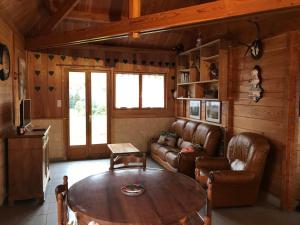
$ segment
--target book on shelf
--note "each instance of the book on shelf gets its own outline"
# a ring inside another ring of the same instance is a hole
[[[181,75],[181,83],[188,83],[189,81],[189,73],[187,72],[182,72]]]

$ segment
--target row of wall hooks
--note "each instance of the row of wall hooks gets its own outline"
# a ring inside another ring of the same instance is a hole
[[[156,62],[152,61],[147,62],[146,60],[142,60],[140,63],[140,64],[145,65],[147,65],[147,63],[152,66],[156,65],[161,66],[166,66],[175,67],[176,65],[176,63],[174,62],[164,62],[160,61]],[[119,63],[119,59],[115,58],[113,59],[109,58],[105,58],[104,60],[106,64],[109,64],[110,62],[114,62],[114,66],[117,63]],[[129,63],[129,61],[128,59],[124,59],[121,61],[125,64]],[[48,57],[51,61],[52,60],[54,59],[54,55],[48,55]],[[63,61],[67,58],[66,57],[65,55],[61,55],[60,57]],[[135,59],[133,59],[132,62],[132,64],[138,64],[138,61]],[[40,54],[34,54],[35,58],[38,59],[40,58]],[[95,61],[98,62],[102,59],[99,57],[97,57],[93,59],[97,60]],[[77,57],[72,57],[73,60],[77,60],[79,58]],[[84,57],[83,58],[87,59],[90,57]]]
[[[52,92],[54,89],[55,91],[55,87],[54,86],[50,86],[49,85],[48,90]],[[39,86],[35,86],[35,89],[38,93],[41,89],[41,87]]]
[[[35,70],[35,75],[38,76],[40,75],[40,71],[39,70]],[[50,76],[53,76],[54,75],[54,71],[50,71],[48,72]]]

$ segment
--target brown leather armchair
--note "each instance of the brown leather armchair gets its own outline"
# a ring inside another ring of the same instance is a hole
[[[195,177],[203,186],[208,188],[209,199],[213,207],[224,207],[248,205],[252,205],[256,202],[268,152],[270,147],[268,141],[263,136],[252,133],[240,133],[232,138],[228,144],[227,155],[225,158],[219,158],[197,157],[196,162]]]

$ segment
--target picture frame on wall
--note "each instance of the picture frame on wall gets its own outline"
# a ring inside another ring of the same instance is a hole
[[[205,113],[206,121],[216,123],[221,123],[221,102],[219,101],[206,101],[205,108]]]
[[[189,117],[193,119],[199,119],[200,121],[201,115],[200,117],[201,113],[201,101],[190,101],[189,104]]]

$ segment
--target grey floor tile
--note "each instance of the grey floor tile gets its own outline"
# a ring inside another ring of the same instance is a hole
[[[102,159],[100,160],[90,160],[66,162],[51,163],[50,167],[51,173],[51,179],[47,187],[45,201],[42,205],[35,200],[21,201],[17,201],[14,207],[4,206],[0,207],[0,225],[57,225],[57,214],[55,194],[55,187],[63,182],[63,176],[66,175],[69,177],[69,186],[86,177],[98,173],[108,171],[109,165],[109,159]],[[260,203],[253,207],[230,208],[226,209],[218,209],[213,211],[212,225],[300,225],[300,213],[294,212],[284,212],[278,209],[264,203]],[[158,164],[147,158],[147,168],[162,168]]]

